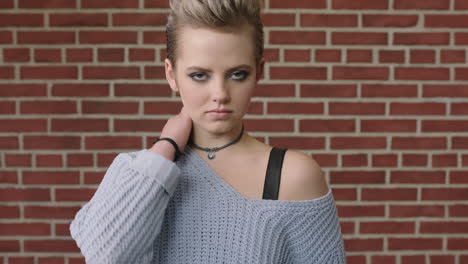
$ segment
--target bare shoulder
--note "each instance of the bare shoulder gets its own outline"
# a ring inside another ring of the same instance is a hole
[[[310,200],[324,196],[328,192],[328,188],[324,174],[318,163],[310,156],[302,152],[288,149],[285,154],[283,162],[279,195],[279,200]]]

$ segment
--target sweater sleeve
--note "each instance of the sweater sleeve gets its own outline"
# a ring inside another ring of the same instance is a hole
[[[289,240],[290,252],[292,259],[291,263],[300,264],[320,263],[329,264],[346,264],[345,248],[335,202],[331,194],[326,199],[322,199],[319,204],[293,212],[289,214],[290,219],[293,219],[293,223],[289,225],[288,236]]]
[[[131,264],[135,263],[142,264],[150,264],[153,254],[153,244],[161,230],[164,214],[169,201],[173,194],[179,181],[181,172],[175,163],[160,155],[149,150],[145,149],[137,152],[120,153],[113,161],[107,170],[102,181],[93,196],[76,214],[70,225],[70,232],[72,237],[76,242],[88,264],[111,264],[122,263]]]

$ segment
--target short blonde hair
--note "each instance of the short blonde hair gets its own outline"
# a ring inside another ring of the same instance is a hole
[[[173,67],[175,67],[177,48],[177,33],[180,28],[185,25],[203,26],[222,29],[232,29],[241,28],[246,25],[250,25],[253,30],[253,37],[255,48],[255,58],[257,67],[263,55],[263,47],[264,43],[263,30],[263,25],[261,19],[261,0],[170,0],[170,12],[166,26],[167,50],[167,57],[170,61]]]

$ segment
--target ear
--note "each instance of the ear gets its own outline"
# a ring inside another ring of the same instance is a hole
[[[265,60],[263,56],[262,59],[261,59],[257,68],[256,79],[257,82],[263,77],[264,71]]]
[[[177,86],[177,84],[175,80],[175,71],[169,59],[167,57],[165,60],[165,72],[166,78],[169,84],[171,89],[176,92],[180,91],[179,90]]]

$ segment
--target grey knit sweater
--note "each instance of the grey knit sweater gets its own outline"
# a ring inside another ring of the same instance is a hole
[[[208,263],[277,264],[346,264],[344,246],[335,203],[331,190],[325,195],[317,199],[296,201],[251,199],[241,195],[211,169],[208,165],[194,150],[187,146],[183,155],[175,163],[160,155],[145,149],[133,152],[121,153],[113,160],[95,194],[77,213],[70,226],[71,235],[78,245],[88,264],[123,263],[127,264],[186,263]]]

